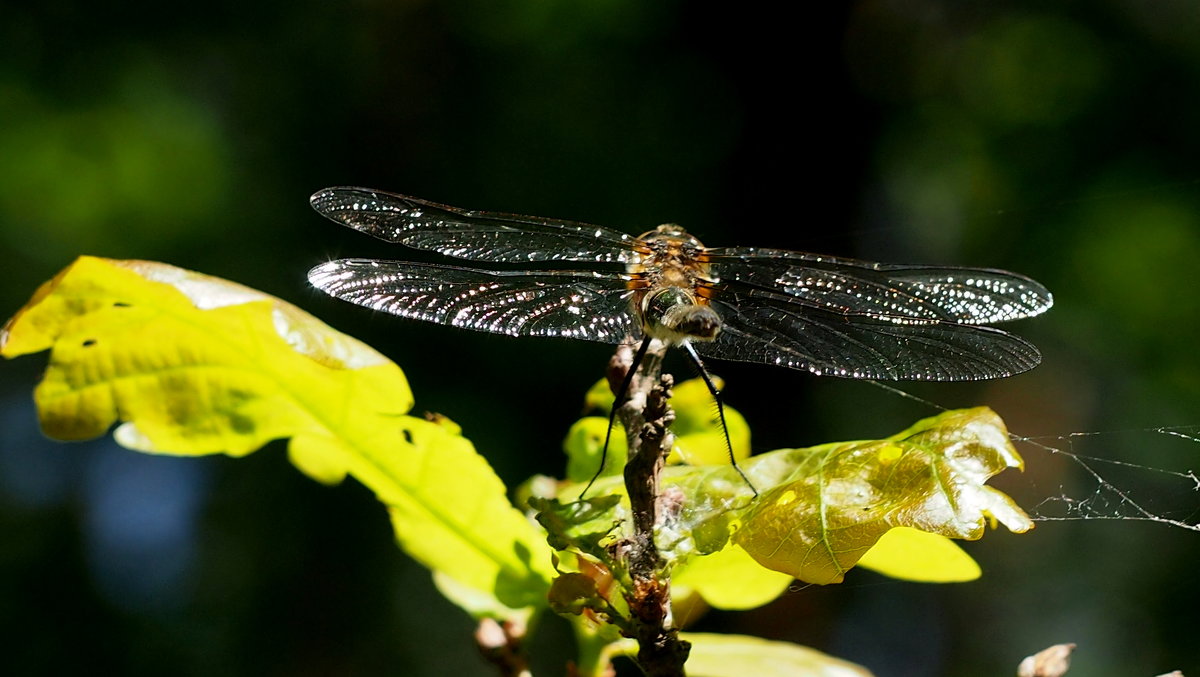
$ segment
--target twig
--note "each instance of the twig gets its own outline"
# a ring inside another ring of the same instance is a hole
[[[529,677],[530,673],[522,645],[526,630],[524,624],[512,620],[501,623],[491,618],[483,618],[477,627],[475,637],[478,648],[485,659],[497,667],[502,677]]]
[[[629,571],[632,587],[625,596],[631,612],[634,634],[639,646],[637,660],[644,672],[651,677],[682,676],[691,644],[678,638],[678,630],[672,626],[669,578],[666,574],[653,537],[662,513],[660,503],[659,476],[671,447],[672,437],[668,428],[674,416],[668,403],[673,382],[670,375],[659,376],[665,347],[656,341],[647,352],[639,373],[632,381],[628,398],[616,413],[625,429],[629,445],[629,452],[624,474],[633,519],[634,533],[619,549]],[[626,348],[615,355],[610,366],[610,383],[620,384],[626,374],[620,370],[623,359],[625,369],[629,369],[630,351]]]

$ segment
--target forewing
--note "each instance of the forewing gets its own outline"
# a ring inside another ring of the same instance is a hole
[[[1046,288],[1028,277],[1000,270],[873,263],[784,250],[748,248],[709,249],[712,273],[724,283],[739,284],[784,293],[802,301],[840,313],[857,313],[900,322],[913,318],[964,324],[989,324],[1039,315],[1051,307],[1053,298]]]
[[[992,328],[915,318],[901,324],[895,317],[880,318],[869,315],[838,313],[827,309],[799,303],[785,296],[759,290],[721,290],[710,303],[723,320],[722,330],[713,343],[694,342],[694,347],[705,356],[791,367],[821,375],[886,380],[966,381],[1003,377],[1029,370],[1040,362],[1040,355],[1033,345],[1019,337]]]
[[[321,190],[312,196],[310,202],[315,210],[330,219],[381,239],[460,258],[496,262],[576,261],[605,262],[628,262],[634,258],[632,247],[635,239],[626,234],[593,225],[534,217],[463,210],[410,197],[356,187],[338,187]]]
[[[555,336],[617,344],[635,335],[638,326],[632,316],[625,274],[584,271],[555,271],[539,273],[475,270],[462,268],[365,259],[340,259],[321,265],[309,271],[309,283],[339,299],[400,316],[464,328],[514,336]]]

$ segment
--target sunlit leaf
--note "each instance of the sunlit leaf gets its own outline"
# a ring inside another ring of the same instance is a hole
[[[508,608],[541,603],[553,572],[548,548],[540,534],[506,499],[504,485],[451,422],[437,423],[407,416],[413,397],[399,368],[363,343],[339,333],[287,303],[240,285],[157,263],[82,257],[45,285],[0,331],[0,354],[10,357],[50,349],[49,366],[35,396],[43,429],[50,437],[70,440],[97,437],[119,422],[114,436],[122,445],[145,452],[184,455],[214,454],[245,455],[274,439],[289,439],[289,456],[295,465],[318,480],[335,483],[348,473],[373,490],[388,507],[399,542],[414,558],[460,584],[491,595]]]
[[[676,595],[683,595],[691,591],[698,594],[710,605],[716,608],[729,610],[754,608],[772,601],[785,591],[794,580],[792,576],[768,569],[760,565],[739,546],[731,544],[725,548],[710,555],[694,557],[684,566],[677,570],[672,580],[672,592]]]
[[[692,677],[743,677],[751,675],[755,677],[871,677],[872,672],[855,664],[800,645],[748,636],[702,633],[681,633],[679,637],[691,643],[691,650],[686,665],[687,674]],[[631,639],[611,644],[605,652],[607,658],[623,655],[632,656],[637,653],[637,645]]]
[[[896,527],[884,533],[877,543],[858,561],[857,565],[894,578],[920,582],[943,583],[972,581],[979,578],[982,572],[977,562],[950,539],[944,536],[908,527]]]
[[[804,646],[778,641],[772,641],[750,636],[701,633],[681,633],[682,638],[692,643],[692,649],[687,662],[687,673],[693,677],[742,677],[748,675],[759,677],[871,677],[871,673],[863,667]]]

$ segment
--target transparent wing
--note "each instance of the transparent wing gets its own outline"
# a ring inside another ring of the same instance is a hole
[[[1035,316],[1049,309],[1053,302],[1051,293],[1033,279],[1000,270],[872,263],[784,250],[749,248],[708,249],[712,274],[731,286],[740,284],[787,294],[807,303],[841,313],[859,313],[882,319],[892,318],[900,322],[913,318],[965,324],[987,324]]]
[[[634,258],[632,247],[637,238],[612,230],[592,225],[536,217],[463,210],[414,198],[361,188],[337,187],[318,191],[309,199],[313,208],[325,217],[381,239],[460,258],[496,262],[582,261],[597,262],[628,262]]]
[[[514,336],[555,336],[618,344],[640,333],[640,325],[634,320],[624,274],[586,271],[556,271],[536,273],[516,271],[493,271],[365,259],[336,260],[313,268],[308,277],[312,285],[337,298],[391,314],[458,327]]]
[[[902,324],[896,317],[878,317],[867,314],[845,314],[801,303],[781,294],[754,289],[724,289],[710,302],[723,320],[722,330],[714,342],[692,344],[700,354],[717,358],[784,366],[823,375],[885,380],[969,381],[1002,377],[1030,370],[1041,361],[1037,349],[1024,339],[992,328],[912,317]]]

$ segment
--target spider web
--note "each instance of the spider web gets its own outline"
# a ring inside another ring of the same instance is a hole
[[[1016,446],[1027,445],[1051,455],[1065,458],[1084,475],[1090,485],[1088,490],[1060,485],[1056,492],[1030,508],[1031,516],[1037,521],[1098,520],[1130,520],[1154,522],[1200,532],[1200,477],[1192,470],[1176,470],[1087,454],[1094,442],[1110,442],[1116,439],[1162,436],[1191,445],[1200,444],[1200,425],[1186,425],[1103,431],[1074,432],[1063,435],[1028,437],[1009,434]],[[1183,450],[1193,455],[1196,450]],[[1183,445],[1170,445],[1178,449]]]
[[[1146,521],[1200,533],[1200,474],[1189,468],[1176,469],[1120,459],[1121,454],[1133,449],[1166,465],[1191,463],[1200,451],[1200,424],[1072,432],[1056,435],[1023,436],[1010,431],[1010,439],[1028,461],[1041,456],[1046,462],[1042,464],[1027,463],[1026,479],[1008,480],[1023,486],[1004,487],[1035,520],[1041,522],[1099,520]],[[885,383],[871,381],[878,387],[941,412],[947,408]],[[1064,467],[1044,473],[1033,465],[1052,465],[1056,458]]]

